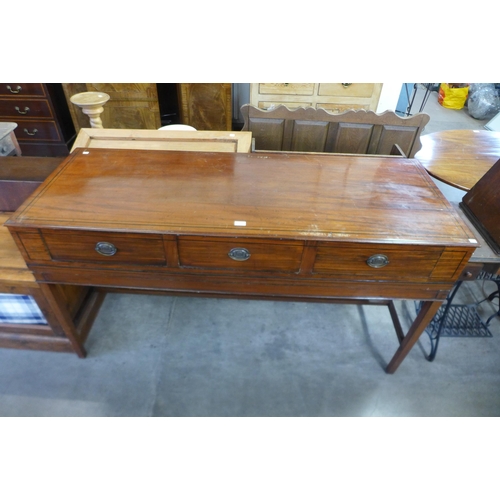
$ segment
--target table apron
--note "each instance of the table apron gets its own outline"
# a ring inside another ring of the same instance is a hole
[[[251,276],[239,274],[175,273],[167,273],[95,269],[60,268],[31,265],[31,269],[34,273],[36,280],[41,283],[82,285],[143,290],[160,290],[172,292],[220,293],[234,295],[253,295],[271,299],[276,296],[327,299],[345,298],[376,299],[443,300],[454,283],[426,283],[378,281],[340,279],[314,279],[301,276]]]

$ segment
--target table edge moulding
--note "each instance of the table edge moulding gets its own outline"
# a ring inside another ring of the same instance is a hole
[[[273,153],[259,154],[211,152],[76,149],[47,179],[6,223],[29,267],[59,315],[69,338],[75,337],[71,319],[57,295],[56,284],[226,297],[376,303],[389,305],[400,344],[385,371],[393,373],[407,355],[462,272],[478,244],[474,236],[417,160],[405,158]],[[423,300],[423,307],[405,336],[394,316],[393,299]],[[82,344],[77,354],[86,356]]]

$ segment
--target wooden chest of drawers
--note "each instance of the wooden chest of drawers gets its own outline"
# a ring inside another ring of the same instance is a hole
[[[262,298],[287,298],[293,300],[377,299],[420,299],[430,304],[425,316],[436,309],[460,275],[477,244],[472,233],[440,193],[418,161],[397,157],[367,157],[348,155],[209,153],[195,152],[77,149],[6,223],[38,282],[212,294]]]
[[[250,104],[265,110],[278,105],[284,105],[291,109],[295,109],[299,107],[307,107],[322,108],[333,113],[341,113],[350,109],[362,109],[376,111],[383,84],[375,83],[255,83],[250,85]]]
[[[69,154],[69,148],[75,137],[75,130],[61,84],[23,83],[12,84],[2,83],[0,87],[0,120],[16,122],[18,126],[15,131],[23,156],[65,156]]]

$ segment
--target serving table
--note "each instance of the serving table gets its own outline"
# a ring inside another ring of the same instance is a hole
[[[51,303],[78,356],[86,355],[56,284],[61,284],[243,298],[334,301],[390,304],[393,299],[422,300],[422,307],[406,336],[396,327],[400,344],[385,371],[394,373],[465,269],[477,242],[472,232],[442,195],[418,161],[399,157],[368,157],[349,155],[213,153],[209,152],[78,149],[62,163],[6,224],[47,299]]]

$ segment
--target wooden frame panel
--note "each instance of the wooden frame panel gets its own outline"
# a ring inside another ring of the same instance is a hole
[[[110,129],[82,128],[79,132],[71,151],[72,152],[77,148],[135,149],[193,151],[218,152],[251,152],[251,132],[199,131],[159,130],[129,129]]]
[[[240,109],[244,119],[243,131],[251,131],[255,144],[254,150],[299,151],[295,146],[309,144],[312,152],[317,152],[390,155],[393,147],[397,144],[408,158],[412,158],[421,147],[420,136],[430,117],[424,113],[419,113],[411,117],[401,117],[390,111],[378,114],[371,111],[359,110],[350,110],[344,113],[337,114],[331,113],[323,109],[303,108],[292,110],[282,105],[268,111],[261,110],[252,105],[246,104]],[[322,143],[322,137],[313,140],[314,131],[323,133],[320,127],[310,125],[310,137],[307,142],[283,142],[281,149],[276,149],[277,139],[268,137],[276,133],[276,123],[285,121],[285,130],[289,128],[294,131],[297,123],[301,123],[301,129],[305,130],[307,121],[311,124],[328,123],[330,138],[334,135],[335,139],[324,141],[324,148],[320,151],[317,145]],[[269,129],[265,124],[266,121],[273,124],[274,128]]]

